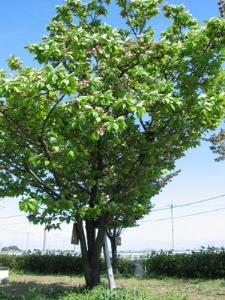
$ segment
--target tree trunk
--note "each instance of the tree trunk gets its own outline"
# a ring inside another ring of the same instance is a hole
[[[111,237],[110,240],[111,244],[112,256],[112,264],[113,270],[115,274],[119,274],[118,262],[117,249],[116,241],[115,237]]]
[[[86,221],[86,236],[85,234],[82,220],[79,220],[77,224],[78,224],[78,230],[80,242],[83,268],[86,285],[88,288],[92,288],[100,283],[100,267],[101,251],[103,246],[104,238],[106,230],[106,226],[103,224],[97,231],[93,221]]]

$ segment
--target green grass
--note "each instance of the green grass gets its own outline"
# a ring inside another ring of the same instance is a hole
[[[201,300],[225,299],[225,280],[185,280],[165,277],[144,279],[136,278],[122,278],[120,277],[116,280],[118,288],[116,291],[110,292],[106,286],[107,282],[106,278],[103,278],[103,285],[91,290],[83,288],[84,283],[83,278],[71,276],[40,276],[21,274],[11,274],[9,283],[5,285],[0,285],[0,299],[11,300],[190,300]]]

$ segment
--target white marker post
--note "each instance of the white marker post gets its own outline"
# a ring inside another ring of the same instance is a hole
[[[9,269],[6,267],[0,267],[0,283],[4,284],[8,282],[9,280]]]
[[[109,252],[107,238],[106,234],[105,234],[103,246],[105,260],[106,264],[108,279],[109,286],[110,290],[112,290],[116,288],[116,284],[115,283],[113,271],[109,254]]]

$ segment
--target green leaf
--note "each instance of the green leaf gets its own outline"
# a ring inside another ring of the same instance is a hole
[[[50,163],[49,160],[45,160],[44,163],[45,166],[48,167]]]
[[[68,152],[68,156],[72,158],[76,157],[75,156],[75,154],[73,150],[71,150]]]
[[[52,149],[54,153],[58,153],[60,151],[60,147],[58,146],[53,146]]]
[[[119,125],[117,123],[113,123],[112,126],[112,128],[116,131],[120,130],[119,129]]]

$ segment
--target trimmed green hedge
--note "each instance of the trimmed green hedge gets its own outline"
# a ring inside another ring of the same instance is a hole
[[[78,275],[83,274],[82,262],[80,256],[74,256],[69,254],[65,255],[59,254],[61,255],[47,254],[43,255],[39,254],[30,254],[28,255],[15,256],[11,255],[0,255],[0,264],[13,270],[18,271],[41,274],[71,274]],[[119,270],[120,274],[126,274],[135,275],[135,263],[122,258],[118,258],[118,262]],[[105,264],[102,259],[100,268],[101,272],[105,272]]]
[[[80,256],[65,255],[59,255],[47,254],[43,255],[39,254],[31,254],[29,255],[14,256],[12,255],[0,255],[0,265],[3,265],[17,271],[45,274],[82,274],[82,264]]]
[[[120,257],[118,259],[118,269],[120,274],[123,275],[135,275],[136,267],[134,261],[131,261],[127,259]]]
[[[203,278],[208,279],[225,278],[225,251],[222,247],[219,251],[214,248],[209,248],[206,250],[202,250],[199,252],[193,252],[190,254],[175,254],[162,252],[159,254],[153,253],[147,260],[143,261],[143,265],[146,271],[146,275],[160,275],[180,277],[189,278]]]

